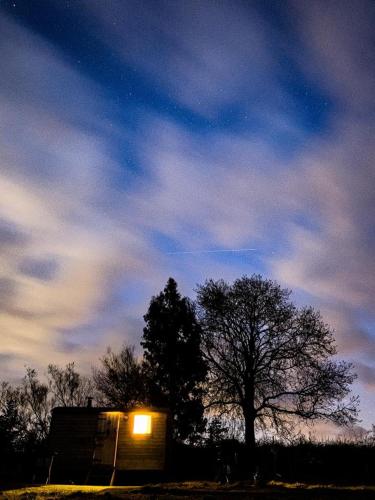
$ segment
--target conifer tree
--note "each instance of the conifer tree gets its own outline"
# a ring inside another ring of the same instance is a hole
[[[202,400],[203,392],[202,387],[206,374],[206,366],[201,354],[201,329],[196,318],[194,306],[189,299],[180,295],[177,289],[177,283],[170,277],[163,292],[151,299],[148,311],[144,318],[146,325],[143,332],[143,339],[141,343],[144,348],[144,355],[149,376],[151,401],[157,405],[167,406],[171,412],[173,423],[173,438],[180,441],[188,439],[192,441],[204,429],[203,406]]]

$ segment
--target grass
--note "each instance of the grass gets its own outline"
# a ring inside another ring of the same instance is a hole
[[[169,483],[139,486],[116,486],[112,487],[104,486],[56,485],[26,487],[0,492],[0,500],[50,500],[63,499],[70,500],[79,499],[84,500],[88,499],[105,500],[155,500],[159,499],[180,500],[207,500],[216,498],[222,500],[231,499],[258,500],[316,500],[337,499],[341,500],[360,499],[369,500],[375,498],[375,486],[344,486],[297,483],[270,482],[266,487],[254,487],[248,482],[239,482],[225,486],[214,482],[193,481],[189,482]]]

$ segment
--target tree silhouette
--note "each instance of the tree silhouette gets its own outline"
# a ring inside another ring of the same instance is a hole
[[[81,375],[76,371],[74,362],[66,364],[65,368],[61,368],[53,364],[49,364],[47,369],[49,388],[54,399],[54,404],[61,406],[86,406],[88,397],[93,397],[94,387],[92,380],[87,377]]]
[[[47,377],[47,384],[41,381],[36,370],[28,367],[20,385],[15,387],[5,381],[0,384],[0,448],[12,452],[18,452],[44,445],[48,437],[52,408],[57,405],[66,406],[84,406],[87,401],[87,397],[92,394],[93,384],[90,379],[79,374],[75,369],[74,363],[68,363],[64,369],[52,364],[48,366]]]
[[[177,283],[170,277],[163,292],[151,299],[148,311],[144,318],[146,325],[143,332],[143,339],[141,343],[144,348],[144,355],[149,374],[151,399],[155,404],[167,406],[171,411],[173,423],[173,437],[178,440],[192,439],[203,430],[204,424],[202,396],[203,392],[201,387],[206,375],[206,365],[202,357],[201,348],[201,329],[197,321],[194,307],[187,297],[182,297],[177,290]]]
[[[37,370],[30,368],[26,368],[26,374],[22,381],[22,387],[23,399],[28,416],[29,424],[29,436],[34,435],[35,441],[42,441],[46,440],[48,435],[51,417],[51,411],[54,405],[54,400],[50,398],[49,390],[49,386],[39,381]]]
[[[98,369],[94,369],[93,374],[94,381],[98,393],[96,396],[100,404],[119,406],[136,406],[148,402],[147,384],[144,366],[144,363],[136,358],[133,346],[128,346],[124,344],[120,352],[114,353],[109,347],[105,356],[100,360],[102,366]]]
[[[16,451],[22,450],[27,434],[29,422],[29,414],[25,410],[25,398],[22,390],[18,387],[13,387],[7,382],[0,383],[0,448],[5,456]]]
[[[295,423],[295,416],[307,421],[319,419],[329,420],[338,424],[354,423],[357,413],[357,398],[349,397],[350,385],[355,377],[351,372],[351,364],[333,360],[336,350],[332,330],[323,322],[319,313],[309,307],[298,309],[289,301],[290,291],[283,289],[274,281],[263,279],[258,275],[240,278],[230,285],[223,281],[209,281],[198,287],[197,298],[202,329],[202,340],[205,357],[209,365],[209,401],[212,406],[238,413],[244,423],[246,445],[250,449],[255,448],[255,432],[257,428],[275,428],[282,433],[288,423]]]

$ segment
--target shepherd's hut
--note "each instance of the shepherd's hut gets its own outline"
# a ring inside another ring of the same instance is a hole
[[[118,482],[118,478],[150,477],[159,477],[166,469],[168,411],[164,409],[148,408],[129,409],[92,407],[87,407],[58,407],[53,410],[49,442],[51,455],[48,481],[52,483],[111,484]]]

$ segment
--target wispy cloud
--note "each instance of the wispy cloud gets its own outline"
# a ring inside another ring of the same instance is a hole
[[[152,8],[148,2],[112,2],[110,9],[101,1],[87,1],[86,6],[91,22],[96,21],[100,39],[116,50],[124,62],[141,71],[157,86],[157,90],[166,93],[177,102],[199,114],[214,118],[221,111],[243,97],[244,91],[252,102],[261,96],[270,74],[272,61],[272,55],[267,46],[267,27],[254,9],[243,8],[239,2],[235,6],[230,2],[221,2],[219,7],[213,2],[191,2],[188,6],[177,2],[159,2]]]
[[[0,150],[1,172],[0,179],[1,313],[2,351],[11,367],[21,369],[24,364],[41,365],[51,358],[62,361],[67,357],[63,347],[70,342],[69,330],[94,321],[102,304],[106,303],[120,281],[136,274],[143,275],[153,260],[143,235],[130,222],[119,193],[111,187],[111,175],[119,168],[108,151],[104,139],[102,109],[106,106],[95,85],[71,69],[62,56],[46,42],[2,16],[0,23],[3,42],[1,52],[4,68],[4,77],[0,86],[0,100],[2,104]],[[84,336],[76,342],[82,345],[89,343],[89,338]],[[110,332],[106,332],[101,341],[102,346]]]

